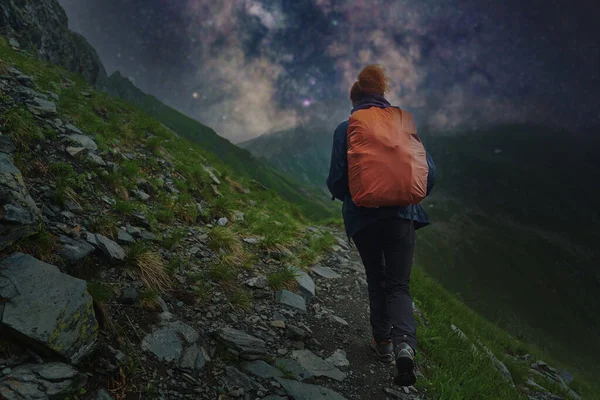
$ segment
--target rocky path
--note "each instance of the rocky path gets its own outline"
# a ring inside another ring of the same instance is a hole
[[[241,397],[251,399],[270,393],[264,398],[269,400],[286,399],[306,400],[313,399],[426,399],[414,387],[406,388],[395,387],[392,382],[393,366],[381,364],[375,360],[369,347],[370,329],[365,274],[357,254],[340,235],[333,252],[306,273],[302,273],[297,277],[299,293],[303,294],[303,299],[286,292],[287,298],[278,293],[264,304],[264,315],[253,317],[255,324],[242,331],[236,330],[218,331],[216,335],[228,346],[237,350],[243,358],[264,360],[235,363],[224,366],[221,374],[209,385],[217,388],[222,400]],[[262,357],[265,344],[268,348],[271,343],[275,353],[274,357]]]

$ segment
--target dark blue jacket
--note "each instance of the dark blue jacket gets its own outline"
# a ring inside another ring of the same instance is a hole
[[[369,208],[359,207],[354,204],[350,194],[348,180],[347,139],[348,121],[343,121],[336,129],[334,133],[330,167],[327,185],[334,199],[343,201],[342,212],[347,235],[351,238],[368,225],[381,219],[392,218],[414,219],[416,230],[429,224],[429,217],[421,205],[402,207],[391,207]],[[374,96],[374,98],[365,99],[351,112],[373,106],[384,108],[391,106],[382,96]],[[435,166],[429,153],[427,153],[427,161],[429,168],[427,187],[427,195],[431,192],[435,182]],[[414,207],[413,213],[410,208]]]

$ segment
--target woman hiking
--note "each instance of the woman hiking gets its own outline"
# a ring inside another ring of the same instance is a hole
[[[379,361],[388,363],[395,362],[394,382],[401,386],[415,385],[416,379],[415,371],[416,329],[409,287],[415,244],[415,230],[429,224],[429,217],[419,202],[431,192],[435,179],[435,165],[416,134],[416,128],[412,115],[406,111],[392,105],[383,97],[388,89],[388,80],[382,67],[370,64],[361,71],[349,94],[353,107],[349,120],[341,123],[334,132],[330,169],[327,184],[333,198],[343,202],[342,212],[347,235],[354,241],[366,271],[370,306],[370,321],[372,328],[372,337],[370,345]]]

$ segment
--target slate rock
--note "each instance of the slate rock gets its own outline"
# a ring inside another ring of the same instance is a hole
[[[104,389],[99,389],[96,393],[95,399],[93,400],[114,400],[112,396]]]
[[[67,200],[65,204],[68,209],[72,212],[76,214],[82,214],[84,211],[80,204],[71,200]]]
[[[90,161],[96,165],[101,166],[107,166],[107,164],[101,157],[94,153],[89,153],[87,156]]]
[[[497,370],[501,372],[505,380],[513,387],[515,387],[515,385],[511,374],[507,367],[496,357],[491,350],[480,341],[478,339],[478,344],[482,347],[484,351],[492,362],[494,366]]]
[[[96,151],[97,150],[97,146],[94,140],[90,137],[86,135],[78,134],[71,134],[67,136],[68,140],[81,146],[87,149],[92,151]]]
[[[16,39],[11,37],[9,40],[9,44],[12,48],[17,49],[21,48],[20,47],[20,44]]]
[[[217,222],[218,226],[219,226],[223,227],[227,225],[229,221],[228,222],[228,218],[224,217],[220,218],[219,218]]]
[[[13,369],[9,375],[0,378],[0,398],[8,400],[39,399],[61,399],[66,398],[68,394],[75,392],[84,387],[87,381],[87,376],[78,372],[76,369],[69,365],[63,363],[53,362],[55,363],[37,364],[26,364]]]
[[[135,304],[139,297],[139,293],[135,288],[130,286],[131,287],[126,287],[123,291],[121,298],[121,301],[125,304]]]
[[[186,324],[180,321],[175,321],[158,328],[144,338],[142,342],[142,349],[151,352],[157,356],[160,361],[173,362],[183,368],[195,369],[198,366],[203,367],[206,362],[198,344],[200,337],[199,333],[193,328]]]
[[[10,154],[14,153],[16,151],[16,147],[13,142],[11,138],[9,136],[0,134],[0,151],[1,153]]]
[[[276,378],[276,381],[283,387],[287,394],[295,400],[346,400],[342,395],[327,388],[315,385],[307,384],[288,379]]]
[[[212,180],[216,185],[220,185],[221,182],[220,181],[215,175],[211,169],[206,166],[203,166],[204,171],[205,170]]]
[[[127,225],[126,228],[128,233],[133,236],[139,238],[140,238],[142,233],[142,229],[140,228],[129,225]]]
[[[232,328],[225,327],[217,331],[217,338],[222,342],[233,352],[245,358],[256,358],[256,356],[262,356],[266,355],[266,344],[264,340],[257,338],[246,333]]]
[[[57,109],[55,103],[45,99],[41,97],[35,97],[27,102],[28,109],[35,115],[43,117],[52,117],[57,115]]]
[[[142,239],[148,241],[156,241],[157,239],[156,235],[151,232],[147,231],[142,231],[140,236],[141,238]]]
[[[140,200],[145,201],[149,200],[151,196],[147,193],[143,191],[138,189],[135,189],[131,191],[135,196],[139,198]]]
[[[59,242],[62,248],[58,251],[58,255],[69,264],[73,264],[79,262],[90,254],[95,250],[94,246],[86,242],[76,240],[64,235],[59,235]]]
[[[262,360],[256,360],[258,361],[246,362],[242,364],[242,368],[251,374],[264,379],[272,379],[276,377],[283,377],[283,373],[279,369],[274,367]]]
[[[569,372],[565,370],[561,369],[560,371],[559,369],[559,373],[563,379],[567,384],[571,384],[574,380],[574,379],[573,375]]]
[[[130,244],[135,242],[135,240],[132,235],[131,235],[125,230],[119,228],[117,232],[117,241],[122,244]]]
[[[123,248],[115,242],[105,236],[100,234],[96,234],[95,238],[98,248],[108,257],[109,261],[113,262],[117,262],[124,261],[126,254]]]
[[[75,157],[88,151],[87,150],[85,147],[76,147],[70,146],[65,149],[70,156]]]
[[[296,267],[290,268],[293,270],[295,275],[295,279],[298,284],[298,288],[303,297],[307,300],[312,299],[315,295],[315,284],[311,277],[304,271]]]
[[[76,364],[92,351],[96,343],[98,332],[98,324],[95,317],[92,300],[87,291],[87,285],[85,281],[61,273],[57,267],[40,261],[29,255],[16,253],[0,261],[0,297],[5,299],[3,311],[0,307],[0,326],[10,327],[17,339],[25,337],[43,345],[67,358],[71,363]]]
[[[328,317],[328,319],[332,322],[345,326],[347,326],[349,325],[347,321],[342,318],[337,316],[333,314],[329,314]]]
[[[306,304],[305,299],[301,296],[289,291],[285,290],[281,290],[276,293],[276,300],[279,304],[283,305],[288,308],[298,311],[302,313],[306,313]]]
[[[335,366],[317,356],[309,350],[294,350],[291,355],[293,359],[297,360],[300,365],[314,376],[325,376],[340,381],[344,380],[346,378],[346,374],[337,369]]]
[[[83,135],[83,133],[80,129],[73,125],[69,123],[68,123],[64,125],[65,132],[66,131],[74,134]]]
[[[249,237],[247,238],[243,238],[243,240],[245,243],[252,244],[257,244],[263,241],[264,239],[264,237]]]
[[[249,279],[244,283],[248,286],[253,287],[260,289],[265,289],[268,285],[268,281],[267,277],[263,274],[262,274]]]
[[[20,172],[14,165],[11,158],[8,154],[0,152],[0,250],[10,246],[22,239],[32,235],[38,232],[41,226],[42,216],[34,201],[30,195]]]
[[[292,377],[296,380],[301,381],[312,377],[313,375],[299,364],[298,361],[291,359],[277,359],[275,362],[275,366],[286,374]]]
[[[330,357],[326,359],[327,362],[336,367],[345,367],[350,366],[350,364],[347,358],[346,352],[341,349],[337,349]]]
[[[336,279],[341,277],[342,276],[331,269],[331,268],[318,265],[312,267],[312,271],[318,275],[324,278],[329,279]]]
[[[254,390],[257,391],[267,391],[264,387],[237,369],[237,368],[230,366],[225,367],[226,375],[226,386],[231,390],[242,388],[246,391]]]

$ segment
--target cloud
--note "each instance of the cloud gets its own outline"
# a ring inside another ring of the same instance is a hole
[[[215,128],[220,135],[237,141],[298,124],[317,123],[331,128],[349,115],[349,90],[361,68],[370,63],[383,64],[391,78],[390,101],[414,113],[419,125],[445,130],[472,125],[526,121],[563,126],[578,123],[600,124],[597,99],[600,82],[595,73],[598,69],[598,43],[584,30],[597,23],[577,7],[561,10],[555,5],[536,9],[517,0],[507,0],[500,5],[494,0],[446,0],[442,1],[382,0],[226,0],[218,2],[205,0],[87,0],[85,8],[77,0],[59,0],[66,7],[72,22],[91,40],[110,70],[119,69],[125,75],[133,78],[141,88],[191,116]],[[564,13],[577,14],[581,32],[558,22],[565,20]]]
[[[268,11],[260,2],[248,0],[241,2],[226,1],[221,3],[195,0],[188,3],[191,20],[188,32],[197,44],[194,48],[192,57],[198,67],[187,79],[198,84],[200,88],[195,90],[203,101],[191,106],[200,120],[216,129],[216,131],[234,142],[238,142],[271,131],[291,128],[301,121],[295,110],[281,108],[275,100],[277,93],[277,83],[283,72],[283,68],[277,61],[260,54],[252,57],[248,56],[243,41],[252,31],[248,32],[240,20],[248,16],[258,18],[261,24],[270,31],[284,28],[285,17],[277,8]]]

